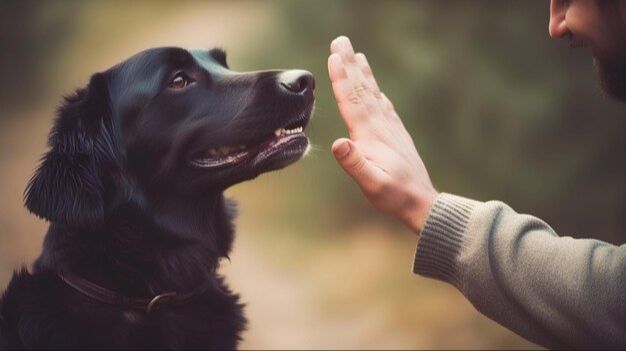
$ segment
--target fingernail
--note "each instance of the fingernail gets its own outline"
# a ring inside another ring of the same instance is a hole
[[[345,41],[349,42],[349,38],[347,36],[343,35],[342,35],[338,37],[334,40],[339,43],[340,42],[347,42]]]
[[[351,42],[349,38],[345,36],[343,36],[341,42],[344,47],[350,51],[353,51]]]
[[[344,158],[350,151],[350,147],[349,142],[345,141],[344,141],[336,148],[334,152],[337,157],[340,158]]]
[[[336,49],[337,49],[341,48],[349,51],[352,50],[350,39],[346,36],[343,35],[338,37],[331,43],[331,48]]]
[[[333,51],[338,48],[337,47],[341,41],[344,36],[339,36],[332,40],[330,47],[331,47],[331,51]]]

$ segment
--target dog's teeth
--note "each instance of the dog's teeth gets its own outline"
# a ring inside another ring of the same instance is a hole
[[[297,128],[290,129],[286,129],[282,128],[278,129],[274,132],[275,136],[278,137],[282,135],[291,135],[297,133],[299,133],[303,131],[303,127],[295,127]]]
[[[295,127],[297,128],[286,130],[284,130],[284,134],[287,135],[289,135],[302,132],[303,128],[304,127]]]

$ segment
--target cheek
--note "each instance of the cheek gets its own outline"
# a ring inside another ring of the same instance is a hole
[[[169,153],[173,146],[174,142],[173,137],[178,134],[176,128],[179,123],[175,119],[170,117],[170,114],[165,114],[163,110],[149,108],[142,111],[137,115],[132,124],[128,125],[124,130],[124,136],[126,143],[128,154],[134,159],[130,162],[137,162],[141,163],[143,168],[149,165],[151,169],[155,164],[160,163],[160,159]]]

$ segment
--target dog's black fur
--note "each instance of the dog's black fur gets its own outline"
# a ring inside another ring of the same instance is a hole
[[[142,52],[104,72],[93,75],[88,85],[65,100],[59,110],[49,137],[49,148],[25,191],[25,204],[30,211],[50,222],[42,252],[30,272],[25,269],[15,273],[0,302],[0,346],[7,348],[200,348],[231,349],[236,347],[245,323],[238,297],[229,291],[216,271],[220,258],[228,256],[233,240],[234,204],[223,197],[223,191],[230,186],[268,171],[281,168],[299,159],[308,145],[305,137],[295,138],[281,149],[270,152],[255,151],[233,164],[207,168],[195,167],[190,161],[207,149],[230,145],[262,145],[280,127],[306,126],[312,109],[314,80],[310,74],[299,74],[295,90],[278,79],[282,71],[237,73],[228,69],[222,50],[190,51],[178,48],[157,48]],[[59,278],[59,273],[71,273],[126,296],[143,297],[171,291],[186,292],[208,281],[212,287],[190,302],[180,306],[160,306],[149,313],[128,310],[93,300],[69,286]]]

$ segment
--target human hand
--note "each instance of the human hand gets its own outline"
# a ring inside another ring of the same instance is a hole
[[[328,59],[328,69],[338,107],[349,133],[350,139],[342,138],[335,141],[332,146],[332,151],[340,165],[354,179],[370,202],[380,211],[396,217],[418,234],[423,228],[426,217],[437,194],[431,182],[424,164],[417,152],[412,139],[406,130],[389,99],[380,91],[366,58],[362,53],[355,54],[348,38],[341,35],[333,41],[330,48],[331,54]]]

